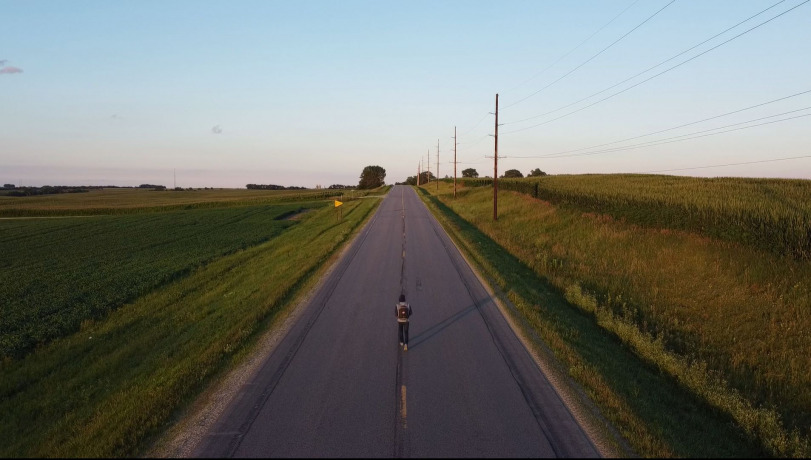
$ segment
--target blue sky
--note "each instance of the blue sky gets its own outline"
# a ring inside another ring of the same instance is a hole
[[[811,91],[811,39],[811,5],[802,0],[700,0],[414,1],[162,1],[0,0],[0,182],[28,185],[116,185],[161,184],[187,187],[243,187],[248,183],[308,186],[356,183],[364,165],[384,166],[388,184],[403,180],[431,157],[431,171],[436,172],[436,148],[439,141],[439,176],[453,175],[453,126],[457,126],[459,170],[473,166],[481,176],[492,175],[494,94],[499,93],[499,171],[541,169],[550,174],[653,172],[677,175],[811,178]],[[680,56],[672,58],[776,4],[773,8]]]

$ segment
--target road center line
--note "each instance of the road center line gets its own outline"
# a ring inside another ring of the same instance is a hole
[[[403,430],[407,429],[407,405],[406,390],[406,386],[402,384],[401,389],[401,412],[400,416]]]
[[[406,381],[406,367],[403,362],[404,356],[397,347],[396,354],[395,400],[398,407],[395,411],[396,418],[394,426],[395,430],[393,457],[397,458],[403,458],[408,456],[407,410]],[[404,192],[405,187],[401,187],[402,206],[401,210],[402,216],[402,245],[401,278],[400,282],[402,294],[406,294],[406,290],[407,282],[405,273],[406,251],[406,224],[405,215]]]

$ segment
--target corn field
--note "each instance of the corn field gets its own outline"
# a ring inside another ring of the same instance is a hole
[[[532,178],[499,180],[499,189],[516,191],[557,204],[573,206],[584,211],[610,215],[614,218],[645,227],[658,227],[682,230],[759,248],[781,255],[786,255],[803,260],[811,259],[811,181],[792,179],[708,178],[650,175],[612,174],[608,175],[563,175]],[[463,182],[470,187],[492,185],[492,179],[468,179]]]

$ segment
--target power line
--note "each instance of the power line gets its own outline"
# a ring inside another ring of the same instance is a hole
[[[533,158],[552,158],[575,152],[579,152],[621,143],[654,135],[705,122],[745,111],[777,102],[785,100],[805,94],[811,93],[811,90],[807,90],[798,93],[761,103],[704,119],[649,133],[611,142],[581,148],[557,152]]]
[[[518,87],[536,78],[550,68],[568,56],[612,23],[621,16],[628,10],[639,2],[639,0],[635,0],[618,14],[583,41],[544,69],[523,82],[513,87],[513,89]],[[576,68],[568,73],[571,73],[584,65],[589,61],[595,58],[600,54],[624,38],[660,12],[676,0],[672,0],[671,2],[631,30],[604,49]],[[483,116],[472,126],[468,129],[464,131],[461,135],[465,135],[469,133],[479,126],[484,119],[489,115],[492,115],[492,112],[488,112]],[[461,145],[467,144],[470,145],[475,145],[491,135],[486,135],[471,143],[465,142],[458,144]],[[540,90],[517,102],[507,106],[508,107],[515,105],[541,91]],[[506,107],[502,107],[503,111]]]
[[[482,140],[483,140],[488,138],[492,136],[490,134],[486,134],[486,135],[481,136],[474,141],[466,142],[460,142],[459,145],[466,145],[471,146],[479,144]]]
[[[509,92],[525,84],[541,75],[575,51],[608,26],[621,16],[629,9],[635,5],[640,0],[636,0],[618,14],[583,41],[542,70],[537,73],[528,79],[509,89],[508,92]]]
[[[716,128],[700,131],[678,136],[627,146],[595,151],[570,154],[539,156],[511,156],[511,158],[557,158],[592,155],[628,150],[639,148],[656,146],[727,133],[785,121],[811,116],[811,114],[798,115],[793,117],[745,126],[714,133],[704,134],[711,131],[715,131],[751,123],[788,114],[811,109],[811,106],[804,108],[769,116]]]
[[[781,0],[776,3],[750,17],[699,43],[649,68],[613,85],[593,94],[564,106],[562,106],[548,112],[519,120],[507,124],[515,124],[549,115],[577,104],[612,89],[625,83],[658,67],[714,39],[762,14],[786,1]]]
[[[717,133],[700,134],[725,128],[750,123],[764,119],[784,115],[784,113],[746,122],[729,125],[724,127],[692,133],[697,135],[686,135],[653,142],[645,143],[645,145],[641,145],[625,148],[620,148],[614,149],[611,151],[627,150],[631,148],[635,148],[655,146],[705,137],[727,133],[781,122],[788,121],[795,119],[811,116],[810,114],[799,115],[783,119],[770,121],[723,131],[715,132]],[[790,113],[798,111],[811,109],[810,107],[793,111],[786,113]]]
[[[760,123],[752,125],[708,134],[703,134],[709,132],[746,124],[753,123],[753,122],[797,112],[799,111],[811,109],[811,106],[806,108],[761,118],[744,122],[692,133],[690,134],[668,138],[657,141],[653,141],[626,147],[620,147],[599,151],[582,153],[570,156],[583,155],[587,155],[627,150],[638,148],[662,145],[677,142],[715,135],[752,128],[765,125],[811,116],[811,114],[800,115],[779,120],[775,120],[768,122]]]
[[[461,134],[462,135],[464,135],[468,133],[477,127],[490,113],[488,112],[480,119],[470,128]]]
[[[770,22],[807,3],[811,0],[806,0],[801,3],[761,23],[719,44],[680,63],[650,77],[631,86],[581,108],[567,113],[558,117],[530,126],[503,133],[501,134],[511,134],[523,131],[550,123],[591,107],[625,92],[651,80],[687,63],[736,39]]]
[[[722,164],[716,165],[711,165],[692,167],[683,168],[679,168],[660,170],[650,171],[644,172],[647,173],[668,172],[675,171],[679,171],[711,168],[743,165],[763,163],[792,160],[807,158],[811,158],[811,155],[804,155],[802,156],[791,157],[754,161]]]
[[[642,22],[600,51],[576,67],[557,79],[542,88],[519,100],[502,108],[505,109],[516,105],[534,96],[570,75],[597,57],[646,23],[677,0],[671,0],[670,2],[650,16]]]

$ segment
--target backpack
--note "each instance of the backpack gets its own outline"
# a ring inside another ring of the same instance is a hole
[[[397,312],[399,320],[400,319],[408,319],[409,316],[408,311],[408,305],[406,304],[399,304],[397,308]]]

